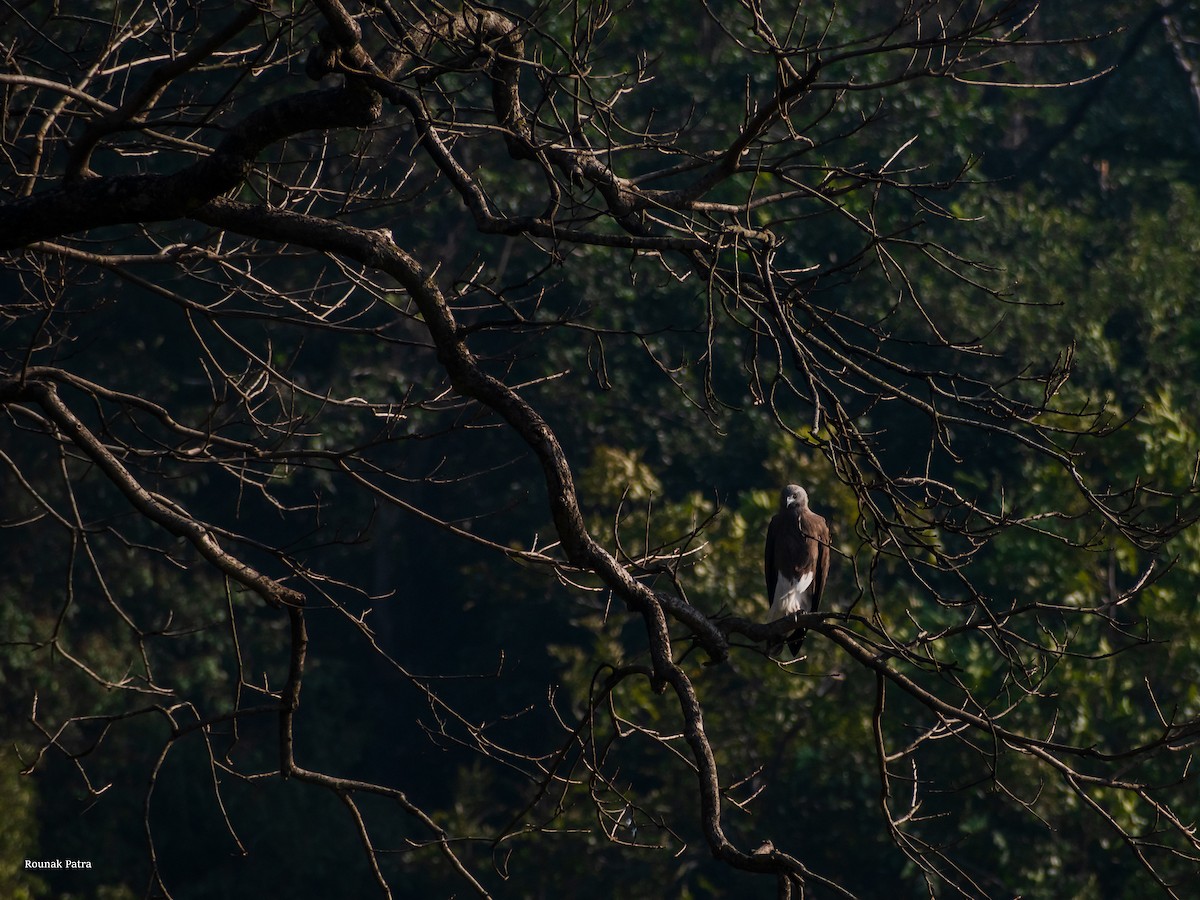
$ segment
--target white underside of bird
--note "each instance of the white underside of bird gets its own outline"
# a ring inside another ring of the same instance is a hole
[[[809,590],[815,577],[815,572],[807,572],[795,581],[780,573],[777,574],[776,583],[772,605],[769,611],[767,621],[773,621],[796,612],[810,612],[812,604]]]

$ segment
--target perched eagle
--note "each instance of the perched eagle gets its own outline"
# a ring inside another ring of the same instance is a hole
[[[807,492],[797,484],[790,484],[782,489],[780,510],[771,520],[767,532],[765,551],[765,577],[770,608],[767,621],[774,621],[797,611],[812,612],[817,610],[825,584],[829,563],[830,537],[825,519],[809,510]],[[788,645],[794,656],[798,653],[806,632],[805,628],[797,628],[788,638]]]

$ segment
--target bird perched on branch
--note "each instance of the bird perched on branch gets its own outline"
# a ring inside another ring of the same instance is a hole
[[[809,509],[807,492],[797,484],[789,484],[782,489],[779,512],[772,518],[767,531],[764,565],[768,599],[770,606],[767,621],[774,621],[795,612],[817,612],[826,579],[829,563],[830,538],[826,520]],[[807,630],[799,627],[786,639],[793,655],[798,653]]]

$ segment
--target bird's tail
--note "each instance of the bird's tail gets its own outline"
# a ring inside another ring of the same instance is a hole
[[[789,649],[794,656],[799,654],[801,648],[807,632],[806,628],[798,628],[790,634],[787,640]]]

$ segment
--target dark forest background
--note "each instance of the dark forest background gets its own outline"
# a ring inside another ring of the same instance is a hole
[[[1193,895],[1200,880],[1194,723],[1200,712],[1200,530],[1196,529],[1200,362],[1200,15],[1191,3],[1026,4],[920,4],[926,26],[1003,8],[984,63],[910,78],[878,40],[912,3],[509,4],[499,11],[526,29],[521,87],[531,121],[592,104],[578,143],[630,179],[686,161],[650,187],[677,189],[793,78],[761,33],[793,23],[796,69],[860,48],[813,77],[833,84],[768,136],[778,170],[735,174],[704,197],[745,211],[650,209],[633,225],[582,163],[575,173],[514,150],[496,95],[509,44],[438,56],[431,40],[401,74],[492,203],[536,220],[553,194],[588,240],[511,223],[487,228],[420,136],[420,114],[386,93],[382,117],[363,125],[294,130],[265,146],[235,184],[166,213],[152,205],[174,187],[129,180],[79,222],[35,210],[92,182],[171,171],[232,131],[225,124],[310,89],[355,81],[347,42],[328,70],[304,70],[311,47],[334,50],[338,8],[363,22],[363,46],[398,29],[383,4],[105,3],[6,2],[0,12],[5,97],[0,335],[5,412],[0,440],[0,896],[19,898],[463,896],[688,898],[801,895],[1129,898]],[[686,706],[666,684],[642,601],[564,549],[542,457],[502,408],[465,389],[448,350],[456,340],[545,419],[572,470],[584,526],[634,580],[699,610],[730,642],[722,659],[668,605],[668,654],[694,688],[719,776],[723,832],[741,855],[715,851]],[[763,618],[762,538],[784,483],[799,481],[835,533],[830,582],[800,661],[781,665],[749,623]],[[339,227],[386,228],[448,300],[461,331],[439,338],[416,288],[367,260],[231,208],[283,208]],[[811,393],[785,337],[814,341],[822,331],[887,358],[870,372],[938,371],[909,392],[941,404],[934,383],[999,427],[930,416],[832,360]],[[164,530],[161,511],[182,510],[248,566],[303,595],[307,645],[291,777],[280,776],[280,708],[295,685],[296,619],[208,557],[186,530]],[[140,507],[36,386],[40,377],[151,496]],[[180,68],[159,95],[137,95],[141,76],[241,17],[216,55]],[[877,666],[1016,736],[962,722]],[[754,317],[774,283],[799,324]],[[90,859],[90,871],[25,871],[25,859]],[[107,131],[94,124],[137,97],[149,113]],[[805,197],[752,208],[745,198],[804,187]],[[694,235],[704,248],[655,246]]]

